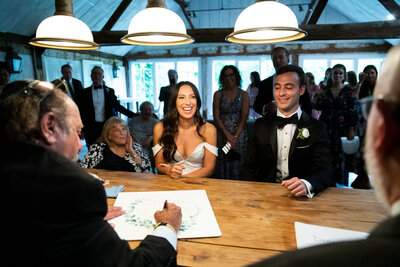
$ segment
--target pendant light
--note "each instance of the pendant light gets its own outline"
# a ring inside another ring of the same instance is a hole
[[[128,34],[123,37],[121,41],[128,44],[155,46],[175,45],[179,45],[192,43],[195,40],[187,34],[185,25],[181,18],[175,13],[167,9],[164,0],[149,0],[146,8],[135,15],[130,22],[128,30]]]
[[[249,44],[270,43],[282,42],[296,40],[304,37],[308,34],[303,30],[299,29],[297,19],[293,11],[288,7],[282,4],[272,0],[256,0],[254,4],[248,7],[242,11],[236,21],[234,28],[234,32],[225,37],[227,41],[235,43]]]
[[[36,37],[31,40],[30,43],[32,45],[49,48],[72,50],[92,50],[100,48],[93,40],[93,36],[88,26],[80,20],[74,17],[73,13],[72,0],[55,0],[55,6],[56,10],[53,16],[42,21],[39,25],[36,32]]]

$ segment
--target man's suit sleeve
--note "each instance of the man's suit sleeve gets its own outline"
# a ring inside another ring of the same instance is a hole
[[[263,114],[263,108],[265,100],[264,99],[266,98],[265,93],[266,90],[265,85],[265,80],[259,83],[258,93],[254,102],[253,107],[256,112],[260,114]]]
[[[114,90],[110,88],[111,95],[112,99],[112,105],[116,111],[117,111],[125,115],[130,118],[134,117],[135,113],[134,113],[123,106],[121,105],[116,96]]]
[[[241,167],[240,174],[241,179],[246,180],[256,180],[256,177],[259,166],[258,167],[257,152],[257,134],[259,127],[256,125],[260,124],[258,119],[255,123],[254,128],[248,140],[245,156],[243,164]]]
[[[317,193],[323,190],[327,187],[331,185],[332,173],[332,165],[330,148],[329,144],[329,140],[326,128],[324,124],[318,121],[319,132],[318,130],[319,135],[316,139],[315,147],[312,155],[309,160],[312,160],[312,167],[311,176],[304,178],[311,183],[314,189],[314,193]]]
[[[162,101],[166,101],[168,100],[168,96],[166,95],[167,91],[166,93],[167,90],[166,87],[161,87],[159,97],[159,101],[164,102]]]

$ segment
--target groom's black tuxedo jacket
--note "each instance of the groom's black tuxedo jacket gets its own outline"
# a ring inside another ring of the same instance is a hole
[[[289,155],[289,175],[287,179],[294,177],[307,180],[313,186],[315,194],[328,187],[331,183],[331,175],[332,169],[331,158],[331,154],[329,150],[329,142],[326,129],[323,123],[311,117],[303,111],[292,140]],[[241,172],[241,177],[248,180],[271,182],[276,182],[277,164],[277,136],[276,113],[272,112],[256,121],[252,133],[248,141],[246,154],[243,166]],[[308,138],[302,139],[297,137],[300,129],[307,128],[310,134]]]

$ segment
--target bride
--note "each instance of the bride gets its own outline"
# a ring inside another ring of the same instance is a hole
[[[204,121],[200,114],[201,101],[199,93],[195,85],[190,82],[180,82],[176,87],[176,89],[171,91],[171,100],[168,112],[162,122],[155,125],[154,130],[154,142],[153,153],[155,156],[156,167],[159,173],[166,174],[173,178],[186,177],[205,177],[209,176],[213,173],[218,152],[216,145],[216,128],[211,124]]]

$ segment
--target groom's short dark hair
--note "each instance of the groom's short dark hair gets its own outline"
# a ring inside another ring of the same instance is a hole
[[[299,85],[300,87],[304,85],[306,85],[305,74],[302,68],[298,66],[288,64],[290,65],[284,65],[279,67],[277,70],[275,75],[274,80],[276,79],[276,76],[289,72],[294,72],[298,75],[299,79]]]

